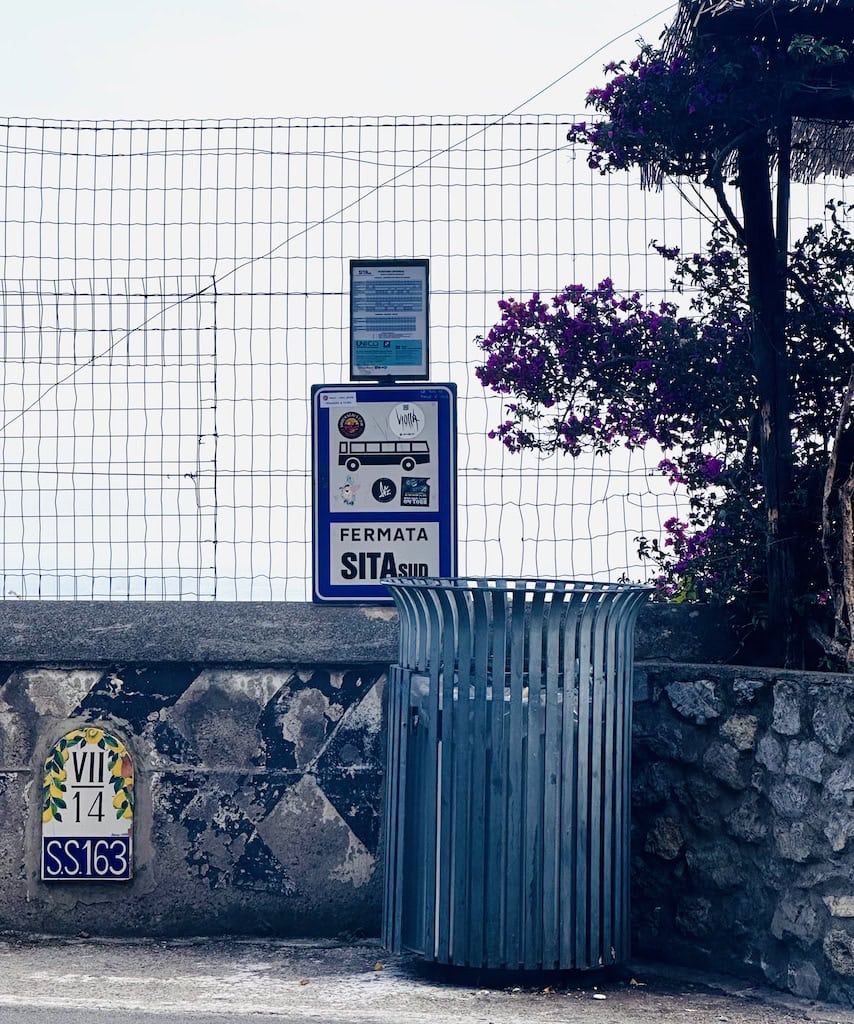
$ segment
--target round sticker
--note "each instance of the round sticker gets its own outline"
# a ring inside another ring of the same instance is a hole
[[[347,438],[359,438],[364,431],[365,427],[364,418],[357,412],[350,411],[343,414],[338,421],[338,429],[340,434]]]
[[[392,501],[395,497],[397,492],[397,488],[394,482],[388,478],[379,478],[372,484],[372,495],[378,502],[385,503]]]
[[[423,410],[416,404],[407,402],[399,404],[393,408],[389,415],[388,421],[390,429],[398,438],[413,438],[418,436],[425,427],[426,419]]]

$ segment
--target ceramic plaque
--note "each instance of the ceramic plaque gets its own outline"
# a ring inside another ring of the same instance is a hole
[[[42,835],[41,876],[43,881],[120,881],[132,878],[132,835],[134,796],[134,772],[132,759],[122,741],[99,727],[85,727],[68,732],[52,747],[45,761],[42,794]]]

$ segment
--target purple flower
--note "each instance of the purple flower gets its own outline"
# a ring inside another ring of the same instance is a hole
[[[707,481],[712,481],[718,479],[723,471],[724,464],[721,460],[714,457],[707,457],[702,465],[700,471]]]

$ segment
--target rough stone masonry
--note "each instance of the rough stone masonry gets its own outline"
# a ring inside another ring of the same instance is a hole
[[[256,604],[61,603],[5,601],[0,613],[0,929],[103,935],[245,934],[286,936],[378,933],[381,909],[382,710],[386,667],[397,658],[395,617],[385,609]],[[801,996],[854,1004],[854,683],[850,677],[721,666],[736,646],[719,613],[673,606],[645,608],[638,625],[634,749],[632,916],[635,954],[761,978]],[[130,883],[46,883],[38,880],[41,766],[50,746],[68,730],[89,725],[110,726],[133,755],[137,778],[134,878]]]
[[[854,680],[846,676],[702,665],[643,664],[636,669],[633,788],[633,918],[636,953],[758,977],[800,996],[854,1004]]]

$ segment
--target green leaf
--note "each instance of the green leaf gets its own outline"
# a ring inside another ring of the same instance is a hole
[[[105,749],[105,742],[103,736],[97,743],[97,747],[102,750]]]
[[[61,798],[56,797],[53,801],[55,807],[63,808],[63,809],[67,807],[67,803]]]
[[[110,746],[114,748],[119,747],[117,742],[112,736],[106,735],[104,737],[105,742]]]
[[[114,793],[118,793],[119,790],[123,788],[123,780],[121,776],[118,776],[112,779],[112,783],[114,791]]]

